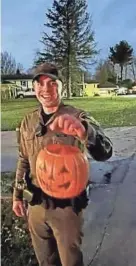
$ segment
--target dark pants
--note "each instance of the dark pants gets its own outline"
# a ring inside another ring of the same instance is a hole
[[[83,258],[82,253],[80,249],[81,243],[81,238],[83,235],[81,231],[83,222],[82,217],[82,213],[78,214],[78,215],[73,211],[71,207],[60,208],[52,209],[46,209],[41,205],[37,205],[33,206],[28,206],[28,216],[29,228],[35,253],[40,266],[83,266]]]

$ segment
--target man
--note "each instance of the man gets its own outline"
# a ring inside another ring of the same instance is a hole
[[[84,111],[63,103],[61,99],[62,87],[62,83],[58,75],[58,71],[54,65],[45,63],[36,67],[33,82],[36,96],[41,106],[36,110],[26,115],[22,121],[20,126],[19,147],[20,151],[16,173],[16,179],[13,197],[13,210],[17,216],[21,217],[25,215],[25,209],[23,203],[23,190],[21,188],[22,181],[25,173],[30,170],[30,174],[27,181],[32,184],[33,187],[40,191],[36,175],[36,158],[41,148],[49,143],[58,143],[64,140],[68,144],[78,146],[86,149],[93,158],[98,161],[104,161],[108,159],[112,156],[112,144],[108,137],[107,138],[99,125],[93,118],[88,116]],[[61,266],[83,266],[83,257],[80,249],[82,236],[82,209],[87,206],[86,190],[74,201],[60,200],[60,201],[54,198],[51,198],[46,195],[40,200],[41,194],[33,195],[33,199],[28,206],[28,223],[34,249],[40,266]],[[34,191],[32,188],[30,192]]]

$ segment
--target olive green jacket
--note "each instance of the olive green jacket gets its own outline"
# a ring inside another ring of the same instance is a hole
[[[39,187],[37,180],[36,175],[36,159],[39,152],[41,148],[49,143],[65,143],[70,145],[74,145],[80,147],[88,152],[91,156],[91,157],[97,161],[104,161],[108,159],[112,156],[112,144],[110,140],[104,133],[104,132],[96,120],[92,117],[87,115],[87,113],[70,105],[65,105],[62,101],[58,109],[44,125],[43,115],[42,117],[41,107],[30,113],[26,115],[22,121],[20,126],[18,139],[19,147],[19,156],[17,165],[15,183],[15,187],[13,195],[13,199],[17,200],[22,199],[22,193],[20,189],[19,190],[19,185],[22,181],[27,170],[30,169],[32,183]],[[87,132],[87,139],[83,142],[79,139],[75,137],[51,131],[48,126],[55,118],[62,114],[68,114],[75,117],[80,120],[85,127]],[[45,129],[42,135],[38,132],[41,127]]]

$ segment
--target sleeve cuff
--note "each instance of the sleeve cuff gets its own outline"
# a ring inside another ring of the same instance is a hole
[[[82,121],[82,123],[85,128],[87,132],[87,145],[91,146],[89,145],[95,145],[96,143],[96,131],[94,127],[90,125],[87,121]]]
[[[22,190],[15,188],[14,187],[13,194],[13,202],[14,200],[18,201],[22,201],[23,199],[23,190]]]

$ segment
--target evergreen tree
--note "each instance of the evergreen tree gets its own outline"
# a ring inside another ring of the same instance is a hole
[[[123,70],[126,65],[130,63],[132,63],[133,52],[133,48],[127,43],[129,42],[124,41],[120,41],[120,43],[115,45],[114,47],[110,47],[110,53],[109,58],[114,65],[117,64],[119,64],[120,68],[120,74],[121,72],[120,76],[122,82],[123,76]]]
[[[85,68],[94,61],[94,56],[97,54],[95,41],[94,40],[94,33],[92,30],[91,18],[87,12],[87,7],[86,0],[54,0],[52,8],[46,13],[47,23],[44,24],[45,30],[42,39],[43,47],[43,51],[38,54],[38,59],[35,64],[38,64],[45,61],[55,63],[61,70],[63,78],[67,88],[67,97],[70,98],[71,94],[71,84],[73,84],[73,79],[75,79],[75,72],[77,72],[77,69]]]

